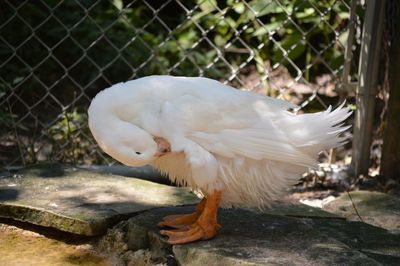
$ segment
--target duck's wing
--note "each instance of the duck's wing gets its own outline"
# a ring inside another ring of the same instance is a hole
[[[263,121],[252,124],[247,123],[238,128],[236,123],[232,128],[228,127],[216,132],[207,132],[206,130],[193,132],[189,137],[201,146],[214,154],[230,158],[243,157],[259,160],[264,159],[281,162],[289,162],[293,164],[311,167],[315,167],[316,162],[315,159],[304,153],[293,144],[282,129],[277,128],[273,120],[262,119]]]
[[[285,133],[274,121],[280,120],[289,108],[296,107],[288,102],[250,93],[242,93],[215,94],[206,98],[191,94],[178,97],[173,104],[174,115],[168,117],[177,127],[185,129],[185,137],[189,139],[213,154],[230,158],[245,157],[258,160],[263,159],[278,161],[289,161],[294,164],[306,166],[315,166],[315,160],[295,147]]]

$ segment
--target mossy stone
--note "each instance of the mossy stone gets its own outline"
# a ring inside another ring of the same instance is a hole
[[[322,208],[327,211],[343,217],[353,221],[361,221],[360,217],[364,222],[390,230],[400,232],[400,197],[395,195],[378,192],[366,191],[356,191],[348,193],[345,193]]]
[[[104,234],[108,228],[120,221],[144,211],[159,207],[198,203],[198,198],[186,188],[179,188],[155,183],[135,178],[104,174],[70,168],[65,168],[59,165],[49,165],[45,164],[20,170],[17,174],[0,178],[0,217],[9,218],[44,226],[53,227],[63,231],[90,236]]]

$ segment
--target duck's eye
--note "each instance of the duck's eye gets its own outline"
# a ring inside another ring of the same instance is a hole
[[[138,155],[140,155],[142,153],[140,152],[134,152]]]

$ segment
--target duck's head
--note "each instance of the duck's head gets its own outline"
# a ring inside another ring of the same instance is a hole
[[[124,164],[131,166],[141,166],[149,164],[158,158],[170,152],[170,144],[163,138],[153,136],[144,130],[132,124],[120,121],[120,124],[114,128],[96,130],[96,128],[92,126],[90,127],[93,134],[100,147],[110,156]]]
[[[105,101],[100,92],[100,97],[96,97],[92,102],[88,110],[89,118],[88,116],[89,127],[94,137],[101,148],[110,156],[124,164],[131,166],[143,166],[152,162],[170,151],[170,144],[163,138],[154,136],[145,130],[121,117],[120,112],[115,111],[112,107],[110,101]]]

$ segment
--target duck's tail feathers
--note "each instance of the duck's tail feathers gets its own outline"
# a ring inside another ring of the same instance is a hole
[[[288,137],[297,148],[308,155],[313,156],[322,150],[334,148],[342,145],[349,140],[342,134],[349,129],[352,125],[345,126],[344,121],[353,113],[349,108],[344,106],[346,102],[344,102],[332,112],[332,108],[330,105],[327,110],[322,112],[307,114],[302,114],[289,117],[286,121],[286,130]]]

